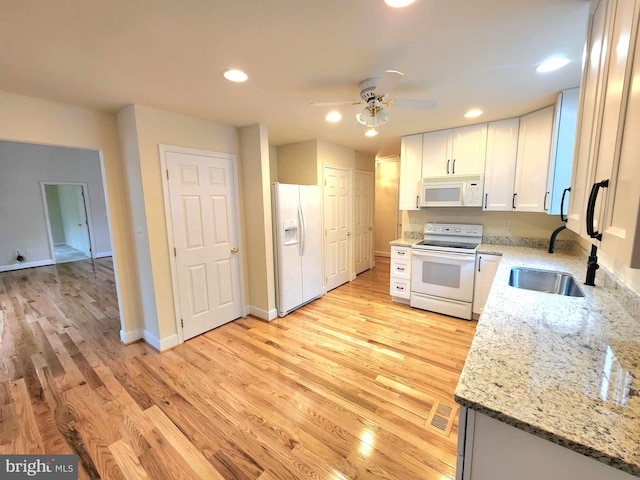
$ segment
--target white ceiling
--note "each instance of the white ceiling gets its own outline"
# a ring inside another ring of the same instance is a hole
[[[151,1],[115,0],[92,1],[82,0],[0,0],[0,89],[115,112],[133,102],[240,127],[260,122],[267,125],[271,144],[280,145],[318,138],[372,154],[387,155],[398,154],[401,135],[472,123],[461,116],[469,107],[479,107],[487,113],[474,122],[515,116],[554,102],[558,90],[578,86],[589,2],[584,0],[420,0],[404,10],[391,9],[381,0],[159,0]],[[364,137],[365,126],[355,126],[355,114],[363,107],[343,106],[343,121],[332,125],[323,120],[328,108],[312,107],[311,102],[358,99],[360,80],[381,76],[385,69],[401,70],[406,76],[391,93],[391,97],[438,100],[438,107],[432,111],[395,108],[387,109],[390,119],[373,139]],[[568,67],[549,74],[537,74],[533,68],[546,57],[560,53],[572,59]],[[222,78],[221,71],[231,67],[242,68],[251,76],[246,84],[231,84]]]

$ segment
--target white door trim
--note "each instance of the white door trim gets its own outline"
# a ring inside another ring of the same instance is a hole
[[[234,197],[238,248],[239,276],[242,303],[241,307],[242,315],[246,316],[247,309],[245,295],[243,249],[243,237],[241,230],[240,202],[237,169],[236,155],[183,147],[159,144],[159,153],[161,165],[161,171],[165,217],[167,228],[167,245],[170,263],[173,303],[178,345],[185,342],[182,328],[180,324],[181,312],[181,306],[179,296],[176,256],[171,255],[175,249],[173,222],[171,214],[168,179],[167,174],[168,170],[166,157],[168,153],[186,154],[232,160],[231,164],[234,187]]]
[[[95,260],[96,256],[95,238],[93,226],[88,187],[88,183],[77,182],[41,181],[40,183],[46,222],[49,245],[50,256],[53,264],[57,264],[54,252],[55,251],[54,246],[50,222],[47,198],[46,197],[46,185],[63,185],[81,186],[84,198],[84,205],[86,209],[87,227],[91,252],[91,258]]]

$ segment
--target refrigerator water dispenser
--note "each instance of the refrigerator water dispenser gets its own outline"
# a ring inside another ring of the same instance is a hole
[[[284,222],[283,223],[283,229],[284,233],[283,237],[284,241],[284,245],[293,245],[298,243],[298,226],[296,220],[289,220]]]

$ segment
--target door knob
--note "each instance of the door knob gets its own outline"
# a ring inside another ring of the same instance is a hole
[[[353,234],[350,232],[348,232],[347,235],[349,237]]]
[[[236,247],[235,247],[231,249],[231,253],[234,254],[238,252],[238,248]]]

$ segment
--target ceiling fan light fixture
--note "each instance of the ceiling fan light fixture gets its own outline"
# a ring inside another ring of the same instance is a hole
[[[389,6],[393,8],[402,8],[410,5],[416,1],[414,0],[385,0],[385,3]]]
[[[370,128],[365,132],[365,136],[369,137],[373,137],[377,135],[378,133],[375,128]]]
[[[540,73],[545,73],[557,70],[567,65],[571,61],[567,58],[563,57],[553,57],[546,60],[537,67],[536,71]]]
[[[339,122],[342,118],[342,116],[340,112],[336,111],[332,111],[327,114],[325,118],[327,122],[334,123]]]
[[[244,72],[240,70],[236,69],[231,69],[226,71],[222,74],[226,79],[232,82],[239,83],[245,82],[248,78],[248,75]]]
[[[370,128],[375,128],[382,125],[388,121],[388,115],[381,109],[375,110],[367,107],[361,112],[356,115],[356,120],[361,124],[366,126]]]

